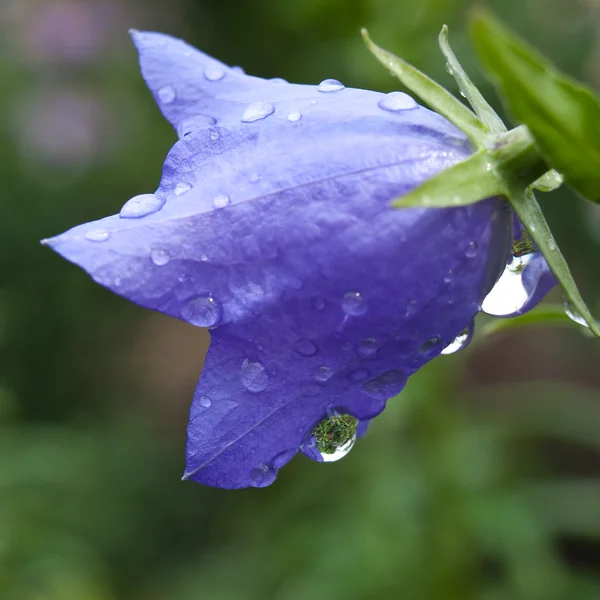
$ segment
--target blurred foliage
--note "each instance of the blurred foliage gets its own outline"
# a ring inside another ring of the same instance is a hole
[[[0,599],[5,600],[279,600],[312,599],[509,600],[595,599],[600,597],[600,382],[598,345],[572,329],[527,327],[483,339],[455,357],[441,357],[412,380],[344,460],[323,466],[297,457],[268,489],[227,492],[178,481],[182,472],[187,411],[206,346],[206,336],[198,330],[132,306],[94,284],[86,275],[40,246],[38,240],[82,222],[116,212],[128,197],[156,188],[164,156],[175,139],[144,88],[126,31],[130,27],[154,29],[178,35],[220,58],[258,75],[311,83],[333,76],[350,85],[389,90],[396,84],[363,47],[358,28],[365,25],[382,45],[452,87],[435,40],[442,24],[447,22],[458,57],[488,98],[496,102],[491,85],[482,79],[464,33],[466,0],[229,0],[174,0],[159,2],[104,0],[3,0],[0,7],[0,178],[2,182],[0,275]],[[563,69],[597,87],[600,81],[600,4],[594,0],[493,0],[490,7]],[[600,213],[563,189],[543,197],[554,230],[592,307],[600,308]]]

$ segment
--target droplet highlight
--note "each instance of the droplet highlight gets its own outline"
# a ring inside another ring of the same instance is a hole
[[[265,118],[269,116],[274,113],[275,109],[271,103],[263,102],[256,102],[249,105],[245,110],[242,116],[242,122],[251,123]]]
[[[181,311],[181,315],[183,319],[198,327],[215,327],[221,323],[223,312],[222,307],[219,301],[209,295],[202,295],[190,300]]]
[[[420,107],[415,100],[406,93],[396,91],[387,94],[378,101],[379,108],[391,112],[397,112],[416,109]]]
[[[130,219],[135,218],[142,218],[158,211],[164,206],[165,200],[160,198],[153,194],[142,194],[132,198],[123,205],[119,214],[121,218],[126,218]]]
[[[337,80],[333,79],[324,79],[317,87],[317,91],[324,93],[328,93],[340,91],[346,87],[342,83]]]

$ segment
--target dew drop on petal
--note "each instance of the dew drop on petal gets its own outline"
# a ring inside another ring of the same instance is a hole
[[[214,130],[210,132],[209,136],[211,140],[215,141],[219,139],[219,135],[218,131]]]
[[[265,118],[274,113],[275,108],[271,103],[265,102],[256,102],[249,105],[245,110],[242,116],[242,122],[251,123]]]
[[[239,74],[240,74],[244,75],[245,73],[244,69],[240,66],[236,66],[238,65],[231,67],[231,70]]]
[[[359,382],[364,381],[369,378],[370,374],[368,370],[364,368],[357,368],[349,373],[348,377],[353,381]]]
[[[152,249],[150,255],[151,259],[154,264],[158,266],[163,266],[167,264],[170,259],[170,255],[166,250],[162,249]]]
[[[213,201],[213,206],[216,208],[223,208],[227,206],[230,202],[230,200],[229,196],[222,194],[216,196]]]
[[[176,196],[180,196],[186,193],[191,189],[190,185],[184,182],[181,182],[176,185],[175,192],[174,192]]]
[[[356,433],[358,425],[358,420],[354,417],[348,414],[333,414],[325,418],[313,429],[309,438],[313,450],[320,455],[322,462],[334,462],[346,456],[352,448],[356,440]]]
[[[275,481],[277,474],[277,470],[272,465],[262,464],[251,470],[250,475],[250,482],[253,487],[265,487],[271,484]]]
[[[106,241],[111,238],[111,233],[105,230],[90,230],[86,232],[84,236],[86,240],[94,242],[102,242]]]
[[[326,305],[326,301],[323,297],[319,296],[315,296],[311,301],[311,304],[312,308],[318,311],[323,311]]]
[[[359,316],[365,314],[368,308],[367,303],[363,295],[359,292],[353,291],[345,292],[342,302],[342,309],[347,315],[354,316]]]
[[[523,273],[526,267],[536,255],[536,252],[531,252],[520,256],[512,256],[512,258],[505,268],[501,276],[483,301],[481,307],[481,311],[491,316],[502,317],[507,317],[518,314],[527,303],[529,299],[529,294],[524,285],[523,280]]]
[[[176,97],[176,93],[174,88],[169,85],[161,87],[158,91],[158,97],[161,103],[166,104],[172,103]]]
[[[386,400],[398,394],[404,386],[407,380],[407,376],[400,370],[393,369],[387,371],[372,379],[366,382],[362,386],[362,391],[371,397],[378,400]]]
[[[378,351],[379,345],[377,339],[373,338],[365,338],[359,345],[357,349],[357,353],[361,358],[365,358],[373,355]]]
[[[334,370],[331,366],[323,365],[317,368],[315,372],[315,379],[321,382],[324,382],[330,379],[334,374]]]
[[[391,92],[381,98],[378,103],[379,108],[387,111],[394,112],[409,110],[419,108],[419,106],[415,100],[407,94],[400,92]]]
[[[210,397],[206,395],[202,395],[200,399],[200,403],[203,408],[210,408],[212,403]]]
[[[446,355],[453,354],[462,350],[468,345],[472,337],[470,328],[465,328],[452,342],[441,351],[441,354]]]
[[[320,92],[327,93],[339,91],[343,90],[345,86],[340,82],[334,79],[326,79],[317,86],[317,90]]]
[[[295,351],[302,356],[308,357],[313,356],[319,351],[315,343],[308,339],[304,338],[297,341],[294,346]]]
[[[209,295],[202,295],[191,300],[181,309],[181,315],[184,320],[199,327],[215,327],[221,322],[223,314],[222,306],[218,300]]]
[[[467,245],[466,249],[465,250],[465,256],[469,258],[474,258],[477,254],[478,248],[478,244],[474,241],[470,241]]]
[[[209,65],[204,71],[204,77],[209,81],[218,81],[224,78],[225,74],[224,70],[219,67],[215,65]]]
[[[438,347],[442,340],[440,336],[434,336],[423,343],[419,348],[419,353],[426,354],[433,351]]]
[[[254,173],[250,175],[249,182],[253,184],[257,183],[261,180],[261,176],[257,173]]]
[[[291,122],[295,122],[299,121],[302,117],[302,113],[300,111],[294,110],[287,115],[287,120]]]
[[[406,307],[405,314],[406,317],[410,317],[416,314],[418,309],[418,304],[416,300],[411,300],[407,303]]]
[[[243,385],[249,392],[262,392],[267,386],[269,381],[269,377],[262,362],[245,359],[242,364],[240,376]]]
[[[142,218],[158,211],[164,206],[165,200],[160,198],[153,194],[142,194],[132,198],[123,205],[119,214],[121,218]]]

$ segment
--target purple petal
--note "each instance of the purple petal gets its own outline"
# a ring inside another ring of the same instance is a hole
[[[411,374],[442,351],[471,322],[506,261],[510,241],[511,217],[504,204],[491,199],[466,208],[400,211],[390,207],[390,201],[469,154],[467,138],[439,116],[423,108],[394,111],[377,106],[383,95],[353,88],[321,92],[315,87],[269,82],[238,73],[173,38],[156,34],[133,34],[141,54],[143,74],[159,102],[164,86],[171,86],[176,96],[160,105],[166,117],[182,132],[182,123],[198,119],[198,127],[188,127],[165,161],[161,184],[155,195],[133,200],[118,215],[77,227],[47,242],[63,256],[86,269],[97,282],[139,304],[215,330],[191,410],[185,478],[225,488],[268,485],[309,438],[315,425],[333,411],[348,413],[366,422],[382,411],[388,398],[398,394]]]

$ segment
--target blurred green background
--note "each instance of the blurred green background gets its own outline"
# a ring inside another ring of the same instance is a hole
[[[507,332],[479,340],[459,355],[439,358],[411,381],[343,461],[324,465],[297,456],[269,489],[229,492],[182,481],[187,413],[208,340],[206,332],[133,306],[96,285],[84,274],[37,242],[82,222],[117,212],[128,197],[156,189],[165,155],[177,138],[160,116],[140,77],[127,28],[159,30],[179,36],[228,63],[239,64],[252,74],[314,84],[331,76],[349,85],[389,91],[397,85],[362,46],[358,28],[366,25],[376,41],[452,87],[435,40],[443,22],[449,25],[454,49],[489,99],[496,97],[479,72],[464,30],[469,1],[453,0],[0,0],[0,446],[0,600],[331,600],[388,599],[427,600],[599,600],[600,587],[600,344],[573,328],[539,327]],[[596,0],[499,0],[489,3],[502,18],[571,74],[600,88],[600,3]],[[600,212],[563,190],[541,197],[552,227],[593,310],[600,315]]]

